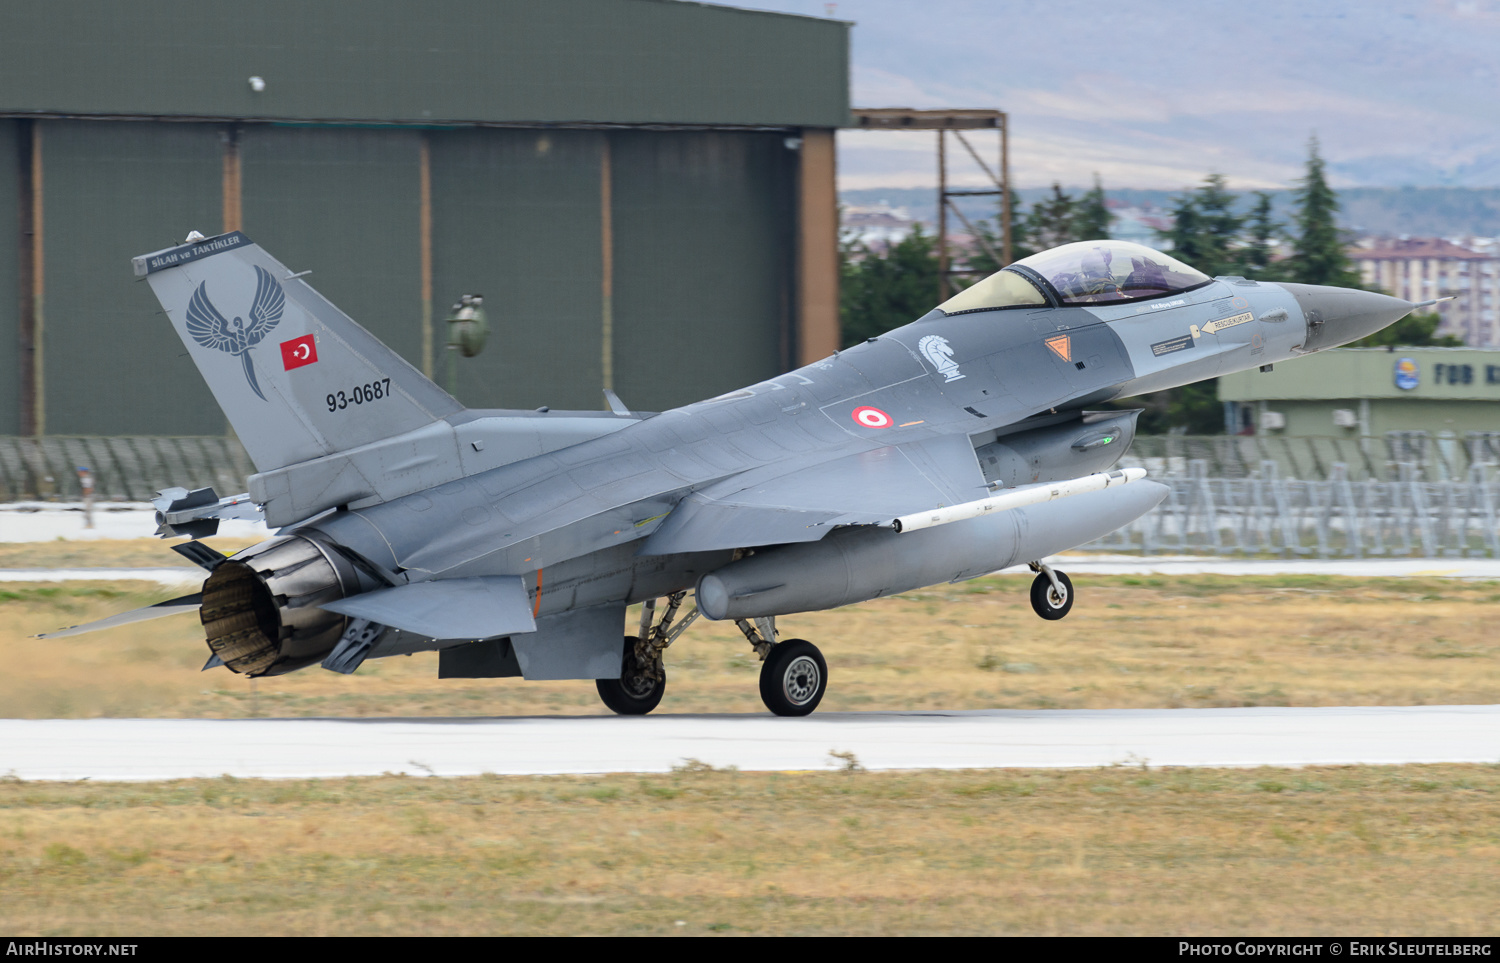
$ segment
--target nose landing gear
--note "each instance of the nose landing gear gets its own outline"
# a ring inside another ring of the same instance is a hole
[[[1030,563],[1031,569],[1039,573],[1033,582],[1030,591],[1030,598],[1032,606],[1037,615],[1046,620],[1059,620],[1066,616],[1071,609],[1074,599],[1073,585],[1067,575],[1039,561]]]

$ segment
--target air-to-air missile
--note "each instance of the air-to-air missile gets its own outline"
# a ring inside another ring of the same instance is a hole
[[[815,709],[827,687],[827,662],[811,642],[780,638],[775,617],[848,604],[1025,563],[1037,572],[1030,600],[1042,618],[1062,618],[1075,600],[1070,580],[1042,559],[1109,533],[1152,509],[1167,492],[1138,468],[1115,469],[1132,442],[1139,410],[1101,407],[1115,401],[1352,342],[1392,323],[1419,305],[1373,292],[1205,275],[1168,255],[1119,240],[1073,243],[1026,258],[967,288],[910,324],[773,379],[660,414],[633,413],[609,392],[609,412],[468,410],[239,232],[189,242],[135,259],[255,465],[246,493],[222,499],[211,490],[165,489],[158,499],[160,534],[205,537],[226,517],[263,517],[279,534],[230,558],[195,540],[174,547],[208,571],[201,593],[53,635],[196,610],[205,627],[210,663],[249,676],[273,676],[316,664],[346,674],[370,658],[438,649],[440,677],[592,679],[607,706],[625,715],[650,712],[665,692],[663,653],[699,615],[733,620],[763,660],[760,693],[771,712],[801,716]],[[626,635],[626,606],[643,602],[638,627]]]

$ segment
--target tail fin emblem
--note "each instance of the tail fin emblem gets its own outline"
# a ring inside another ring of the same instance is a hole
[[[256,380],[249,352],[273,330],[281,319],[285,303],[283,287],[263,268],[256,264],[256,292],[248,316],[248,323],[237,315],[231,322],[218,311],[208,296],[205,282],[201,283],[192,296],[186,311],[188,332],[200,346],[229,353],[241,359],[248,385],[261,400],[266,400]]]

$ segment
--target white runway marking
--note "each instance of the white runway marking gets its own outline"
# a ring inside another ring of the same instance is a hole
[[[1169,555],[1147,557],[1111,554],[1079,553],[1050,557],[1047,564],[1076,575],[1138,575],[1142,574],[1252,576],[1298,575],[1366,577],[1437,577],[1480,580],[1500,579],[1500,559],[1480,558],[1406,558],[1322,559],[1311,558],[1255,559],[1215,556]],[[1030,570],[1025,565],[1004,569],[1003,574],[1024,574]]]
[[[0,582],[53,582],[87,580],[112,581],[134,580],[155,582],[166,587],[200,586],[207,576],[207,572],[199,568],[160,567],[156,568],[136,567],[115,568],[29,569],[0,569]]]
[[[150,780],[199,777],[314,778],[391,774],[438,775],[665,772],[689,759],[747,770],[823,770],[839,765],[829,751],[851,752],[869,769],[1042,768],[1124,765],[1226,767],[1460,762],[1500,763],[1500,706],[1380,707],[825,713],[798,720],[756,715],[661,715],[644,717],[228,720],[0,720],[0,773],[28,780]]]
[[[1241,559],[1205,556],[1158,556],[1148,557],[1081,554],[1049,557],[1048,564],[1083,578],[1089,575],[1197,575],[1252,576],[1299,575],[1365,577],[1435,577],[1479,580],[1500,579],[1500,559],[1475,558],[1323,559]],[[138,568],[0,569],[0,582],[28,582],[94,580],[148,580],[170,587],[200,584],[207,575],[200,568],[184,567]],[[1003,570],[1000,574],[1031,574],[1025,564]]]
[[[157,526],[154,507],[147,503],[121,503],[102,501],[95,503],[93,515],[94,528],[84,528],[83,503],[33,502],[0,502],[0,542],[50,542],[56,540],[106,540],[148,538],[154,536]],[[268,538],[272,534],[263,523],[237,519],[221,520],[218,535],[239,538]]]

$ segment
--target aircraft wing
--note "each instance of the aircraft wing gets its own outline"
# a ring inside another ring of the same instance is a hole
[[[833,526],[882,523],[912,512],[974,500],[989,495],[972,443],[966,435],[950,435],[911,444],[875,449],[800,469],[775,465],[776,474],[745,473],[709,486],[683,499],[656,531],[646,539],[639,553],[646,556],[820,540]]]

